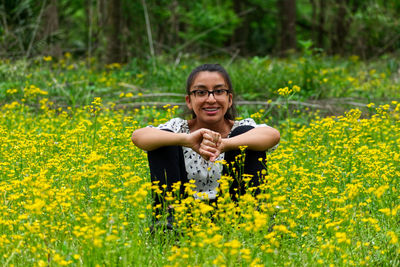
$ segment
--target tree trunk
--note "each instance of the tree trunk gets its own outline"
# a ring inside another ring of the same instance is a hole
[[[317,37],[317,8],[315,0],[310,0],[310,2],[312,9],[311,25],[312,31],[312,37],[314,44],[316,41]]]
[[[47,40],[47,49],[46,53],[55,57],[60,57],[62,53],[61,49],[60,44],[57,40],[58,39],[54,36],[59,29],[59,20],[57,4],[57,0],[51,0],[49,4],[46,8],[43,15],[44,26],[43,29],[43,38]]]
[[[334,28],[333,32],[334,34],[332,40],[332,52],[334,53],[343,54],[344,44],[348,31],[349,27],[349,19],[348,21],[346,6],[347,8],[347,1],[345,0],[337,0],[337,12],[335,18],[335,22],[333,26]]]
[[[108,5],[108,24],[106,28],[107,47],[106,56],[106,61],[108,64],[117,62],[121,62],[121,41],[120,37],[121,31],[121,0],[109,0]]]
[[[178,1],[177,0],[173,0],[169,6],[169,9],[171,13],[170,22],[170,33],[168,37],[168,47],[171,47],[177,44],[179,40],[179,26],[180,20],[178,11],[179,5]]]
[[[284,56],[288,54],[288,52],[296,50],[296,0],[278,0],[277,3],[279,12],[280,20],[280,43],[279,41],[280,47],[280,54]]]
[[[313,41],[316,47],[320,48],[324,48],[324,39],[325,31],[324,27],[325,21],[325,8],[326,0],[310,0],[310,1],[312,8],[312,35]]]
[[[325,24],[325,20],[326,0],[320,0],[319,3],[318,25],[317,42],[317,47],[322,48],[324,47],[324,41],[325,29],[324,31]]]
[[[96,55],[100,60],[102,62],[106,62],[107,53],[106,55],[105,51],[107,51],[107,37],[108,29],[107,31],[108,5],[107,7],[108,0],[96,0],[96,12],[97,16],[96,17],[95,28],[93,32],[93,48]]]
[[[237,26],[232,35],[230,39],[226,44],[226,47],[231,47],[236,50],[236,49],[240,49],[240,50],[242,54],[246,54],[248,52],[246,46],[249,34],[249,29],[250,27],[248,15],[246,15],[241,18],[241,23]],[[234,10],[238,17],[240,17],[240,14],[246,10],[246,6],[247,8],[250,6],[248,2],[239,0],[234,0],[233,2],[233,6]]]

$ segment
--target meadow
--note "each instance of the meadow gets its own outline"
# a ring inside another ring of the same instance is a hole
[[[391,266],[400,265],[399,223],[400,203],[398,178],[400,174],[400,103],[395,100],[384,103],[369,103],[363,110],[351,109],[342,114],[327,117],[298,111],[291,113],[284,101],[290,98],[304,97],[320,90],[306,92],[301,81],[289,78],[269,91],[271,95],[283,100],[280,113],[281,119],[275,120],[271,109],[241,110],[260,123],[270,123],[282,133],[279,149],[262,159],[268,167],[268,173],[263,174],[264,183],[260,187],[261,193],[255,197],[250,193],[255,189],[250,187],[237,203],[231,201],[227,189],[233,177],[222,177],[218,207],[192,198],[178,199],[171,193],[166,200],[175,206],[176,231],[149,233],[152,222],[151,188],[146,153],[131,144],[130,135],[134,129],[148,125],[158,125],[179,114],[180,110],[177,106],[166,105],[162,108],[143,106],[139,108],[115,109],[117,102],[145,92],[127,90],[111,96],[111,88],[101,99],[101,88],[97,83],[102,75],[121,75],[121,66],[108,67],[118,70],[99,72],[81,67],[76,63],[61,68],[55,66],[39,67],[32,63],[34,70],[42,70],[42,76],[28,67],[20,73],[16,71],[3,81],[0,114],[0,210],[0,264],[4,266],[148,266],[297,266],[301,265],[322,266],[382,265]],[[349,96],[362,88],[367,92],[375,92],[377,97],[390,97],[383,84],[390,84],[388,92],[398,92],[398,86],[388,68],[379,71],[351,70],[355,73],[365,72],[365,78],[356,78],[342,88]],[[77,75],[73,82],[93,76],[79,75],[77,70],[94,72],[93,90],[88,91],[74,85],[75,95],[65,88],[71,81],[57,82],[64,75]],[[325,81],[323,77],[312,78],[323,85],[333,80],[333,76]],[[3,68],[10,69],[11,63],[3,62]],[[285,67],[297,71],[292,62]],[[118,80],[107,80],[110,88]],[[348,71],[344,68],[337,67],[337,72]],[[190,183],[186,185],[188,192],[193,188]],[[42,64],[54,63],[41,59]],[[267,97],[254,91],[257,97]],[[376,87],[376,91],[372,90],[371,80]],[[131,80],[128,84],[141,85]]]

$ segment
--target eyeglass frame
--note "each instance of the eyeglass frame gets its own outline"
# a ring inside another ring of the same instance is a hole
[[[226,96],[230,93],[230,90],[228,89],[217,89],[209,91],[209,90],[202,89],[198,89],[189,92],[189,95],[195,95],[193,96],[200,98],[205,97],[207,98],[212,94],[214,98],[216,98],[220,95],[215,95],[215,92],[218,91],[222,91],[224,92]],[[198,92],[207,92],[208,95],[200,96],[196,95],[197,93]],[[222,94],[219,96],[223,96]]]

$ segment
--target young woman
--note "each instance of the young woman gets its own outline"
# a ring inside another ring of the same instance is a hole
[[[161,189],[166,186],[166,190],[170,191],[174,183],[181,182],[181,192],[185,192],[183,186],[189,180],[194,180],[196,186],[194,198],[207,198],[215,201],[218,196],[217,189],[219,185],[218,181],[222,174],[227,174],[229,170],[220,164],[214,162],[225,159],[229,163],[235,162],[235,157],[240,154],[240,146],[246,146],[244,168],[244,173],[252,175],[250,186],[259,186],[261,173],[265,166],[258,158],[264,158],[267,150],[272,149],[279,143],[280,135],[277,130],[264,124],[258,126],[251,118],[235,121],[236,110],[234,105],[232,84],[229,76],[225,69],[218,64],[204,64],[194,69],[188,77],[186,87],[186,105],[192,113],[192,120],[186,120],[179,118],[175,118],[157,127],[146,127],[134,131],[132,135],[132,142],[141,149],[148,151],[148,157],[152,182],[157,181]],[[237,194],[244,194],[244,188],[235,179],[229,190],[233,200],[237,200]],[[155,204],[158,208],[163,201],[156,197]]]

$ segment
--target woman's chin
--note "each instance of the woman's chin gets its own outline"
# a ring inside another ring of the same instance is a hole
[[[198,117],[199,121],[200,120],[204,123],[209,124],[213,124],[217,123],[221,121],[223,121],[224,117],[222,116],[212,115],[208,115],[210,116],[206,116]]]

